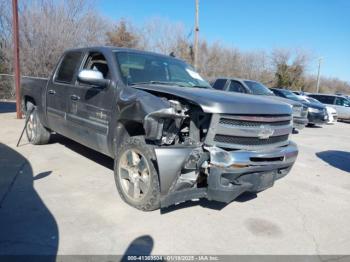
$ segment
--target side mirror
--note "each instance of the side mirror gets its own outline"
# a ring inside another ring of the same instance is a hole
[[[78,76],[78,80],[79,82],[91,85],[93,85],[104,88],[105,87],[106,87],[110,84],[110,80],[108,79],[104,79],[104,78],[101,72],[93,70],[83,70],[79,72]]]

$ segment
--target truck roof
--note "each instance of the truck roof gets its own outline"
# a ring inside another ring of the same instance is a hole
[[[111,52],[118,51],[122,51],[136,53],[144,54],[155,55],[164,57],[169,58],[176,59],[176,60],[184,62],[184,61],[176,57],[171,56],[154,52],[140,50],[136,49],[119,47],[113,46],[90,46],[92,47],[88,47],[74,48],[68,49],[64,52],[79,51],[80,51],[84,52],[92,50],[103,51],[107,51]]]

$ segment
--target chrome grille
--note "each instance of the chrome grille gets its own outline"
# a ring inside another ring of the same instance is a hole
[[[284,121],[270,122],[270,123],[254,121],[246,121],[231,119],[225,118],[221,118],[219,122],[219,124],[236,126],[239,127],[239,126],[252,127],[260,127],[261,125],[278,126],[290,125],[290,120]]]
[[[250,146],[254,146],[269,145],[274,144],[288,140],[288,135],[277,136],[271,137],[267,139],[262,139],[255,137],[242,137],[223,135],[215,135],[214,140],[215,142],[231,144],[243,145]]]
[[[268,147],[274,147],[287,145],[289,143],[288,139],[293,127],[291,121],[293,116],[289,115],[270,116],[270,115],[261,116],[241,115],[227,115],[213,114],[211,122],[205,141],[207,145],[211,145],[226,148],[238,149],[257,150]]]

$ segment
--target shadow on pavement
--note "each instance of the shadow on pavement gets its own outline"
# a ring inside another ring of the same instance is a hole
[[[321,125],[309,124],[305,127],[313,129],[322,128],[322,126]]]
[[[147,235],[143,235],[143,236],[137,238],[130,243],[127,249],[124,253],[122,259],[121,257],[121,261],[130,261],[130,259],[128,259],[128,256],[147,256],[151,254],[154,244],[153,238],[151,236]]]
[[[48,255],[44,261],[55,261],[58,247],[59,236],[58,227],[55,219],[43,202],[33,187],[33,170],[28,160],[16,151],[5,145],[0,143],[0,255]],[[45,175],[38,174],[42,177],[48,175],[52,172],[45,172]]]
[[[316,153],[316,156],[326,162],[330,165],[346,172],[350,172],[350,154],[349,152],[333,150],[327,150],[329,151],[324,151]]]
[[[103,166],[112,170],[113,170],[114,164],[113,159],[105,155],[94,150],[84,146],[74,141],[60,135],[56,134],[54,134],[50,140],[50,143],[57,143],[61,144],[79,154]]]
[[[221,210],[228,205],[225,203],[214,201],[210,201],[206,199],[200,199],[198,200],[188,201],[184,202],[174,205],[165,208],[161,208],[160,212],[162,213],[160,214],[166,214],[177,210],[191,207],[196,206],[202,206],[200,207],[216,210]]]
[[[0,102],[0,113],[7,113],[16,112],[16,104],[15,102],[1,101]]]

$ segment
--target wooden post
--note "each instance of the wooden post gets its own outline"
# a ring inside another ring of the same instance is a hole
[[[14,75],[14,79],[16,94],[16,113],[17,119],[21,119],[22,117],[21,107],[20,88],[20,69],[19,48],[19,34],[18,13],[18,1],[16,0],[12,0],[13,22],[13,46],[14,44],[13,53],[13,57]]]

